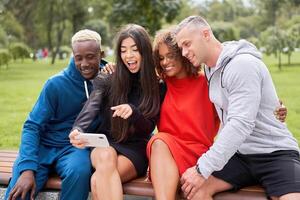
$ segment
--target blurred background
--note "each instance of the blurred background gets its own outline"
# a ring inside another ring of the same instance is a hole
[[[109,61],[113,61],[114,47],[114,37],[120,26],[130,23],[136,23],[145,27],[153,37],[157,30],[177,23],[186,17],[192,15],[203,15],[211,25],[217,38],[221,41],[234,40],[244,38],[254,43],[264,54],[264,59],[270,70],[280,98],[288,108],[287,125],[300,142],[300,77],[300,0],[153,0],[28,0],[0,0],[0,134],[0,149],[17,149],[20,142],[20,137],[22,126],[38,95],[46,79],[66,66],[71,55],[70,40],[73,34],[79,30],[85,28],[93,29],[101,34],[103,42],[103,48]]]

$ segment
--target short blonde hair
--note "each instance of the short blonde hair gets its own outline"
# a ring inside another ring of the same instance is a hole
[[[177,35],[180,31],[186,27],[190,26],[195,27],[209,27],[207,28],[211,29],[209,24],[208,23],[203,17],[199,16],[190,16],[186,18],[179,23],[175,29],[174,28],[173,34]]]
[[[101,49],[101,38],[100,34],[99,34],[96,32],[88,29],[84,29],[79,31],[74,34],[71,40],[71,42],[72,48],[76,42],[89,41],[97,41],[95,42],[99,45],[99,49]]]

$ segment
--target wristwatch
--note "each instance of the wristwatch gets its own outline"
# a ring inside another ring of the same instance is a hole
[[[202,175],[198,164],[196,164],[196,170],[198,173],[198,174]]]

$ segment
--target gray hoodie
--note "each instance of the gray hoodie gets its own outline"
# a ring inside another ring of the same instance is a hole
[[[244,40],[236,41],[223,43],[223,48],[215,67],[211,68],[205,67],[205,73],[209,82],[209,95],[210,99],[215,105],[219,117],[222,123],[222,128],[219,132],[216,140],[210,149],[198,159],[199,170],[206,179],[212,172],[221,170],[232,156],[237,152],[244,154],[251,154],[270,153],[279,150],[293,150],[300,151],[297,142],[288,129],[285,124],[277,120],[273,113],[279,105],[279,100],[269,72],[267,68],[261,59],[261,55],[254,45]]]

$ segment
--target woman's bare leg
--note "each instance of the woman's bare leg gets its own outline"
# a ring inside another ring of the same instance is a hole
[[[172,200],[176,199],[177,190],[179,182],[179,175],[178,168],[174,159],[167,145],[161,139],[157,139],[152,143],[151,150],[150,164],[151,166],[150,171],[152,183],[154,188],[155,194],[157,200]]]
[[[94,173],[91,177],[91,190],[92,200],[96,200],[98,199],[97,195],[97,191],[96,193],[97,190],[96,185],[96,177]]]
[[[122,183],[129,181],[137,177],[137,173],[135,168],[132,162],[126,157],[122,155],[118,155],[117,162],[117,167],[119,174]]]
[[[119,200],[123,200],[123,195],[122,186],[120,176],[117,167],[117,152],[111,147],[106,148],[96,148],[92,151],[91,156],[92,165],[95,169],[93,176],[96,177],[92,179],[92,185],[96,190],[92,189],[92,196],[101,200],[112,200],[110,199]]]

